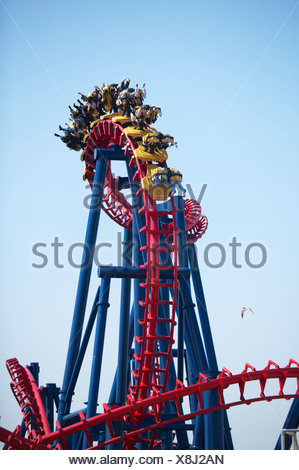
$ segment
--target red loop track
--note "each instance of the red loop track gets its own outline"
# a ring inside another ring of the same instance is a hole
[[[107,149],[111,145],[119,145],[125,148],[126,155],[134,156],[134,150],[139,147],[138,141],[128,137],[121,125],[110,120],[105,119],[99,121],[93,128],[88,137],[85,150],[85,161],[86,165],[85,172],[86,177],[92,188],[96,163],[94,159],[94,150],[97,148]],[[132,207],[118,187],[118,183],[111,171],[111,166],[109,162],[105,183],[105,193],[103,199],[102,207],[109,217],[123,227],[132,230]],[[200,204],[196,201],[190,199],[186,199],[185,204],[185,220],[188,242],[193,243],[200,238],[206,231],[208,223],[206,216],[202,214]],[[137,168],[135,179],[140,181],[140,175],[146,176],[146,164],[141,164],[137,158],[133,158],[134,164]]]
[[[50,430],[47,418],[42,401],[41,395],[42,389],[38,388],[34,379],[30,371],[19,364],[16,358],[5,361],[7,368],[12,379],[11,388],[16,399],[21,409],[23,416],[25,428],[27,433],[28,439],[35,440],[40,436],[50,433]]]
[[[104,404],[104,412],[91,418],[87,419],[80,413],[80,421],[63,429],[57,422],[57,431],[50,433],[41,434],[33,439],[22,438],[16,431],[12,434],[0,427],[0,440],[10,439],[10,448],[23,448],[48,449],[48,445],[60,440],[64,449],[68,449],[67,437],[82,430],[87,437],[91,449],[97,449],[124,440],[124,448],[131,448],[144,432],[156,430],[179,421],[186,421],[200,414],[207,414],[211,412],[244,404],[248,405],[260,401],[271,401],[275,399],[289,399],[299,397],[299,363],[291,359],[285,367],[281,368],[271,360],[264,369],[257,370],[249,364],[245,364],[245,369],[239,374],[234,375],[224,368],[217,378],[209,380],[204,374],[200,374],[197,383],[186,387],[179,380],[174,390],[156,394],[142,400],[123,406],[117,406],[110,408]],[[93,446],[88,429],[105,422],[110,430],[111,438],[100,445]],[[181,398],[192,395],[196,395],[198,402],[198,411],[184,415],[181,406]],[[209,408],[204,408],[203,393],[209,390],[216,390],[219,397],[219,405]],[[176,407],[176,413],[168,420],[161,422],[161,411],[163,404],[174,400]],[[114,435],[113,422],[123,420],[132,424],[132,429],[119,436]],[[239,389],[239,399],[232,402],[224,401],[224,392],[232,385],[237,385]],[[256,383],[260,390],[255,396],[246,398],[245,393],[246,383]],[[136,419],[136,412],[141,416],[144,412],[153,417],[153,424],[142,426]],[[266,383],[271,380],[275,380],[278,386],[277,392],[267,396],[265,392]],[[285,381],[296,378],[296,389],[291,393],[284,394]]]

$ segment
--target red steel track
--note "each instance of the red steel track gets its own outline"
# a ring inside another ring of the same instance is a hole
[[[178,380],[174,390],[162,393],[157,390],[152,396],[142,400],[133,402],[125,406],[117,406],[110,408],[104,403],[104,412],[86,420],[83,413],[79,412],[80,422],[62,429],[57,421],[57,431],[45,434],[40,433],[34,440],[22,438],[17,432],[10,434],[10,448],[20,449],[29,447],[37,449],[48,449],[48,445],[61,439],[63,449],[68,449],[66,438],[75,433],[83,431],[87,437],[90,450],[100,448],[124,440],[124,448],[132,448],[132,444],[137,440],[140,435],[147,431],[154,431],[179,421],[186,421],[198,415],[203,414],[244,404],[248,405],[260,401],[270,401],[276,399],[289,399],[299,397],[299,363],[291,359],[286,367],[281,368],[271,360],[264,369],[258,371],[249,364],[245,364],[245,369],[239,374],[234,375],[224,368],[217,378],[209,380],[204,374],[200,374],[197,384],[186,387]],[[99,445],[93,446],[88,429],[105,422],[111,434],[111,439]],[[181,398],[195,394],[197,398],[199,407],[197,412],[183,414],[181,407]],[[212,408],[204,408],[203,393],[209,390],[217,390],[219,397],[219,405]],[[174,400],[176,408],[175,416],[165,421],[161,421],[161,412],[163,404]],[[132,429],[119,436],[115,436],[113,430],[113,422],[122,420],[132,424]],[[239,389],[239,399],[230,403],[224,403],[224,391],[233,385],[237,385]],[[259,396],[245,398],[245,384],[254,382],[258,383],[260,390]],[[152,416],[155,422],[151,425],[140,427],[135,417],[137,412],[141,415],[146,412],[148,416]],[[278,380],[278,390],[276,394],[270,395],[265,395],[265,388],[268,380]],[[296,378],[296,389],[291,393],[284,394],[284,387],[287,379]],[[0,440],[8,439],[8,431],[0,427]]]
[[[38,388],[34,379],[31,373],[28,369],[21,366],[15,358],[6,361],[6,365],[12,379],[11,388],[20,407],[23,415],[25,427],[29,439],[34,439],[39,435],[48,434],[50,430],[40,394],[41,389]]]
[[[147,272],[146,281],[142,285],[145,289],[145,300],[139,303],[144,309],[144,317],[141,323],[143,330],[143,336],[136,338],[137,342],[141,344],[141,353],[133,355],[139,364],[138,370],[133,371],[133,375],[136,380],[136,385],[131,387],[130,399],[137,400],[143,400],[153,388],[165,392],[170,367],[174,331],[177,302],[177,290],[178,286],[177,281],[178,260],[177,251],[177,228],[175,218],[176,209],[172,197],[172,212],[158,212],[156,208],[156,204],[144,190],[144,206],[140,211],[146,215],[146,224],[145,226],[147,245],[140,248],[147,253],[146,264],[140,267],[145,268]],[[160,239],[159,216],[163,215],[172,215],[173,219],[172,227],[169,231],[173,238],[173,245],[166,248],[160,248]],[[165,266],[173,271],[173,279],[172,284],[160,282],[160,270],[165,268],[160,261],[160,252],[174,252],[173,263],[171,266]],[[170,326],[170,331],[168,336],[161,336],[157,335],[157,322],[166,321]],[[159,297],[161,288],[165,286],[173,288],[173,296],[172,301],[161,300]],[[169,305],[172,311],[169,319],[164,319],[158,318],[158,312],[159,306]],[[157,341],[168,341],[168,352],[163,352],[159,351]],[[162,357],[166,358],[166,366],[162,368],[160,360]]]

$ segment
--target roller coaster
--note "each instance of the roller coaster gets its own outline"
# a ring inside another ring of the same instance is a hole
[[[276,399],[294,399],[283,427],[296,428],[299,423],[299,363],[292,359],[284,368],[271,361],[260,371],[247,363],[240,374],[232,374],[226,367],[219,371],[194,243],[206,232],[208,223],[199,203],[185,197],[181,171],[167,167],[168,149],[177,145],[173,137],[152,127],[161,113],[161,108],[144,104],[146,93],[145,86],[130,88],[130,79],[124,79],[121,83],[94,87],[94,91],[81,97],[70,109],[70,123],[60,129],[62,135],[56,134],[70,149],[81,153],[81,159],[85,164],[83,179],[88,181],[92,190],[84,247],[62,387],[52,384],[39,387],[38,362],[24,367],[15,358],[5,361],[11,380],[11,389],[22,411],[22,422],[12,432],[0,426],[0,439],[4,444],[4,450],[123,449],[234,449],[227,410],[235,406]],[[99,286],[95,295],[92,309],[84,325],[96,239],[102,210],[124,230],[122,266],[102,266],[98,268]],[[117,366],[112,384],[102,383],[101,375],[110,290],[113,279],[121,279]],[[94,329],[94,340],[89,387],[86,393],[86,407],[71,411],[72,399]],[[108,403],[104,403],[99,413],[97,404],[100,386],[110,393]],[[115,161],[124,163],[127,175],[116,177],[112,170]],[[256,394],[252,397],[247,389],[247,383],[256,384]],[[238,388],[237,398],[231,400],[227,390]],[[295,386],[292,392],[285,392],[286,381]],[[281,448],[279,438],[275,449]],[[130,203],[125,191],[130,191]],[[271,394],[267,391],[270,382]]]

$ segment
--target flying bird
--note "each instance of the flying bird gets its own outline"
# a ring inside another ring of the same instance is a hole
[[[241,312],[241,317],[243,320],[244,314],[246,311],[250,311],[253,315],[254,313],[251,308],[247,307],[243,307],[242,311]]]

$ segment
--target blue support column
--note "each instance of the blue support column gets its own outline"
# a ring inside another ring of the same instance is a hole
[[[179,251],[178,255],[179,259],[179,263],[180,267],[188,267],[188,260],[186,231],[185,224],[185,215],[184,211],[185,209],[185,202],[182,196],[174,196],[174,200],[176,209],[177,210],[176,215],[176,221],[178,230],[177,235]]]
[[[58,419],[61,422],[64,411],[69,408],[69,403],[65,403],[65,397],[79,350],[83,325],[86,306],[94,253],[97,233],[100,216],[104,185],[108,162],[107,158],[96,150],[94,155],[97,160],[94,182],[85,238],[85,248],[83,252],[82,261],[79,278],[73,318],[65,369],[63,383],[61,391]]]
[[[182,300],[181,294],[179,288],[178,291],[178,347],[178,364],[177,368],[178,372],[177,373],[178,379],[182,382],[184,382],[184,350],[185,350],[184,346],[185,324],[185,318]]]
[[[129,356],[129,325],[130,305],[131,277],[122,278],[121,293],[120,312],[119,335],[118,363],[116,377],[116,401],[108,404],[111,405],[124,405],[126,401],[127,391],[127,376]],[[122,267],[132,267],[132,233],[125,229],[124,232],[123,251],[123,256]],[[112,423],[115,435],[122,435],[123,421]],[[115,444],[108,445],[107,448],[113,450],[122,449],[123,445],[122,441]],[[109,431],[107,430],[106,434],[108,437]]]
[[[43,403],[46,413],[49,425],[51,432],[54,431],[54,405],[58,404],[59,400],[59,389],[56,385],[55,383],[47,383],[45,387],[43,387],[42,398]]]
[[[130,278],[122,278],[120,313],[119,338],[118,363],[116,393],[116,404],[122,405],[126,403],[127,387],[127,375],[129,340],[129,326],[130,304],[131,280]],[[132,266],[132,233],[125,229],[124,233],[123,250],[123,267]]]
[[[214,375],[217,376],[218,367],[214,345],[210,325],[206,303],[200,273],[196,251],[194,244],[191,244],[188,248],[188,257],[192,278],[201,327],[208,363],[209,371],[214,371]],[[233,450],[233,444],[226,410],[223,411],[215,412],[213,413],[219,414],[219,424],[223,421],[224,425],[225,438],[224,439],[224,447],[229,450]],[[214,444],[218,446],[223,443],[222,437],[219,437],[220,441]],[[206,416],[206,420],[211,419],[213,423],[216,416],[210,417]],[[210,392],[215,394],[214,401],[218,399],[217,392]]]
[[[179,449],[188,449],[189,445],[188,436],[186,430],[180,428],[177,432],[177,437]],[[176,376],[175,369],[173,361],[172,361],[169,368],[170,376],[167,383],[167,390],[173,390],[176,385]],[[170,333],[168,324],[160,321],[157,325],[157,331],[158,335],[169,336],[169,332]],[[162,318],[169,318],[169,306],[163,305],[159,305],[159,316]],[[169,289],[162,286],[161,291],[161,297],[163,301],[169,300]],[[160,350],[163,352],[167,352],[168,348],[168,342],[164,340],[159,342]],[[163,434],[163,439],[166,439],[164,443],[162,439],[162,449],[166,449],[169,447],[163,447],[169,445],[168,439],[170,434],[165,433],[167,434]],[[176,412],[175,404],[172,401],[169,405],[169,411]],[[162,367],[165,368],[166,363],[166,359],[162,357],[161,359],[162,363]],[[165,411],[168,411],[165,406]],[[171,445],[170,450],[172,447],[172,443]]]
[[[127,353],[128,359],[128,364],[132,345],[134,338],[134,304],[133,304],[131,309],[129,321],[129,334],[128,349]],[[117,376],[117,369],[116,371],[111,390],[109,397],[109,402],[107,403],[116,403],[116,396]]]
[[[204,434],[205,450],[224,450],[224,413],[222,409],[217,411],[211,412],[207,415],[204,415]],[[205,409],[214,407],[219,405],[219,395],[217,390],[212,390],[203,393],[203,404]],[[210,379],[213,379],[217,377],[218,373],[210,373],[208,372],[204,374]]]
[[[89,391],[86,415],[86,419],[96,415],[101,370],[103,354],[105,330],[106,326],[107,311],[109,306],[110,278],[109,276],[104,276],[100,288],[100,296],[98,304],[97,321],[95,335],[94,347],[91,371]],[[84,437],[83,449],[88,447],[86,436]]]
[[[172,430],[168,430],[164,429],[165,430],[161,430],[158,434],[158,436],[161,440],[161,450],[172,450]]]
[[[202,333],[206,351],[209,370],[213,371],[217,371],[218,367],[216,357],[212,336],[208,315],[203,289],[195,247],[192,243],[188,248],[188,252],[189,264],[192,276],[193,283],[198,311],[201,324]]]
[[[192,447],[189,448],[196,450],[203,450],[205,449],[204,430],[204,415],[200,415],[196,417],[194,426]],[[198,410],[198,403],[196,403],[197,408]]]
[[[193,437],[191,446],[190,444],[190,449],[204,449],[204,415],[200,415],[195,417],[192,421],[194,427],[193,430]],[[186,361],[187,381],[187,385],[192,385],[196,383],[198,379],[198,376],[194,374],[190,358],[190,354],[186,348],[186,358],[185,363]],[[192,394],[189,398],[190,409],[192,413],[198,411],[198,401],[196,395]]]
[[[72,435],[72,450],[79,450],[78,447],[81,435],[83,435],[79,432]]]
[[[65,414],[69,413],[71,401],[81,368],[85,354],[89,341],[97,313],[99,296],[100,294],[100,286],[97,291],[91,312],[87,323],[86,328],[77,358],[70,381],[68,389],[65,397],[65,401],[68,405],[68,408],[64,412]]]
[[[32,362],[28,367],[28,368],[32,375],[37,385],[38,387],[39,385],[39,374],[40,370],[39,363],[35,362]]]
[[[190,290],[190,286],[188,282],[185,278],[180,278],[179,281],[180,288],[183,301],[183,308],[185,311],[185,341],[187,349],[190,355],[191,363],[194,372],[197,377],[199,373],[207,370],[208,366],[204,348],[194,309],[195,305],[193,304]]]

